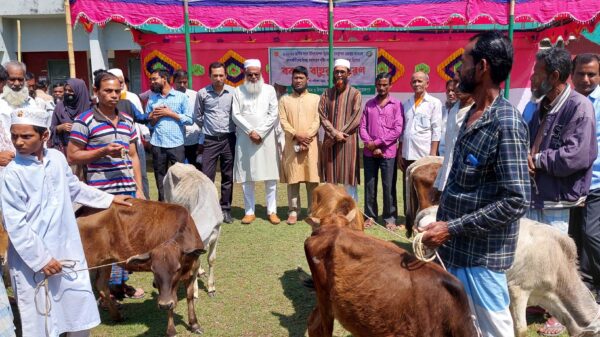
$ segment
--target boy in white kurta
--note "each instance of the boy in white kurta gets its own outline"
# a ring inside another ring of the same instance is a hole
[[[5,168],[1,198],[4,223],[10,239],[8,258],[13,289],[17,299],[22,323],[23,337],[54,337],[66,332],[71,336],[87,336],[91,328],[100,324],[99,314],[91,286],[88,270],[60,275],[64,263],[74,261],[73,270],[87,269],[87,265],[72,205],[73,202],[99,208],[108,208],[112,202],[128,205],[123,196],[114,196],[83,184],[73,175],[62,153],[53,149],[44,149],[44,143],[48,140],[51,115],[43,110],[35,108],[24,110],[15,110],[12,115],[11,134],[17,157]],[[49,278],[47,287],[50,305],[46,306],[45,288],[36,293],[36,285],[43,281],[45,277]]]

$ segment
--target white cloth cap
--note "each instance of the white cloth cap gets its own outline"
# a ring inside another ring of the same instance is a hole
[[[247,59],[244,63],[244,68],[252,67],[256,67],[261,68],[261,64],[260,60],[256,59]]]
[[[346,67],[346,68],[350,70],[350,62],[348,60],[344,59],[336,59],[334,63],[334,68],[340,66]]]
[[[51,124],[52,113],[33,105],[24,108],[14,109],[11,115],[11,124],[30,125],[49,128]]]
[[[108,72],[120,78],[124,78],[124,75],[122,70],[118,68],[111,68],[113,69],[109,69]]]

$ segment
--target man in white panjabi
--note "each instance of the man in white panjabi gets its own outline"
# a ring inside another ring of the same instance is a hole
[[[4,224],[9,237],[8,258],[12,285],[20,313],[23,337],[57,337],[67,331],[67,337],[81,337],[89,335],[89,330],[100,323],[98,309],[92,290],[86,261],[72,205],[75,202],[94,207],[107,208],[113,203],[126,204],[124,196],[114,196],[84,184],[74,176],[63,154],[55,149],[45,149],[44,144],[48,139],[51,114],[35,106],[15,110],[12,115],[11,133],[17,156],[4,170],[1,199]],[[37,284],[42,284],[40,291],[35,290]],[[68,265],[74,270],[80,271],[69,273]]]
[[[232,118],[237,127],[236,129],[237,137],[235,152],[234,171],[234,181],[242,184],[244,194],[245,214],[242,220],[242,224],[250,224],[256,219],[255,212],[255,182],[264,180],[265,184],[268,220],[273,224],[277,224],[281,222],[276,213],[276,188],[279,177],[279,161],[277,149],[277,138],[274,130],[279,125],[278,104],[275,89],[270,85],[264,83],[261,74],[261,62],[256,59],[249,59],[244,62],[245,78],[244,84],[236,89],[233,97]]]

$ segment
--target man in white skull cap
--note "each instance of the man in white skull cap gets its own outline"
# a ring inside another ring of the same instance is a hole
[[[261,62],[256,59],[249,59],[244,62],[245,74],[244,84],[236,89],[233,97],[232,118],[236,126],[237,137],[234,166],[234,181],[242,184],[244,194],[245,214],[242,220],[242,224],[250,224],[256,219],[255,212],[255,182],[264,180],[265,184],[268,220],[273,224],[279,224],[280,220],[276,213],[276,188],[279,177],[279,163],[277,151],[277,139],[275,130],[279,125],[278,104],[276,92],[273,86],[264,83],[261,73]]]
[[[334,72],[335,86],[324,91],[320,98],[319,111],[322,126],[325,132],[325,137],[321,147],[321,181],[336,184],[343,184],[347,192],[354,200],[358,201],[357,186],[360,180],[358,130],[362,114],[362,97],[360,91],[349,84],[351,73],[350,61],[343,59],[336,59],[334,65]]]

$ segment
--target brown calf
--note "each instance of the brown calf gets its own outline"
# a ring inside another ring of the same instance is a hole
[[[309,318],[308,333],[310,337],[332,337],[334,318],[355,337],[385,337],[396,336],[419,337],[472,337],[477,335],[466,295],[460,282],[436,264],[421,262],[412,255],[392,243],[368,236],[362,232],[347,228],[350,222],[344,216],[333,214],[321,219],[321,225],[305,242],[305,253],[314,280],[318,303]]]
[[[133,207],[115,206],[103,210],[83,207],[78,210],[76,214],[86,258],[89,267],[97,266],[127,260],[124,265],[128,270],[141,271],[152,271],[154,275],[154,284],[159,290],[158,305],[161,309],[168,310],[167,336],[175,336],[176,332],[173,320],[173,311],[177,303],[176,293],[179,282],[183,282],[187,290],[188,317],[190,330],[196,333],[203,333],[196,317],[194,306],[192,276],[196,274],[199,266],[198,258],[204,247],[195,225],[188,211],[182,206],[138,199],[130,199]],[[108,285],[111,269],[110,265],[99,269],[96,286],[102,299],[109,303],[109,313],[114,320],[123,319],[114,303],[110,301]]]
[[[326,183],[316,187],[313,191],[312,198],[311,213],[309,218],[307,218],[307,221],[315,230],[319,225],[309,219],[313,218],[321,219],[333,213],[341,215],[346,215],[352,210],[357,208],[355,201],[348,195],[343,187],[338,185]],[[363,231],[364,229],[364,219],[361,213],[360,212],[351,220],[349,224],[352,229]]]

